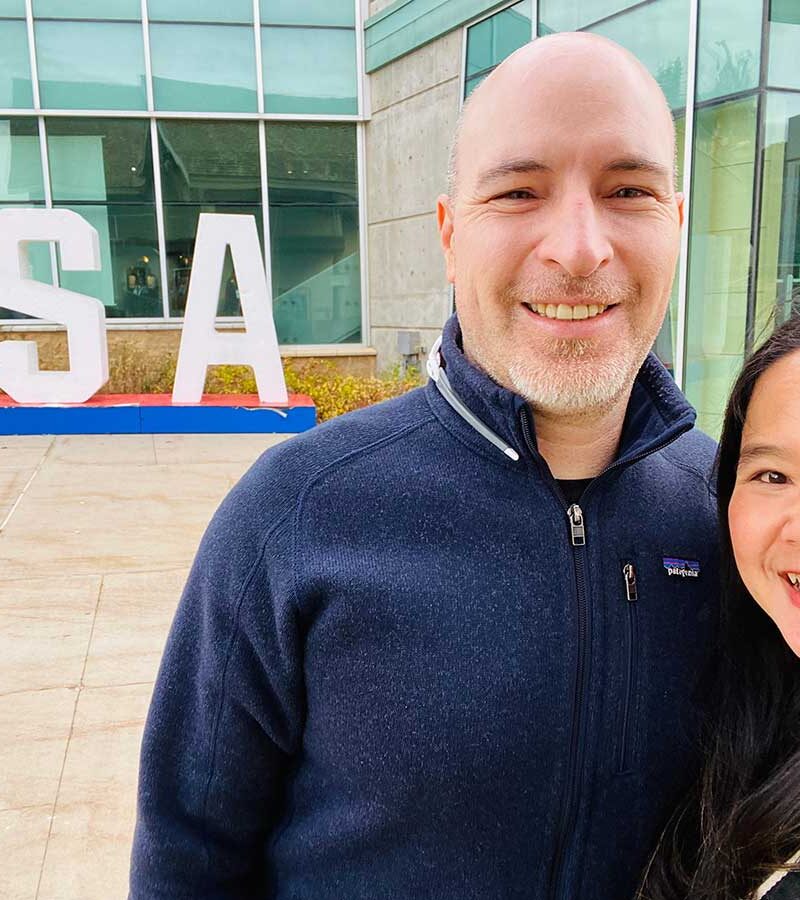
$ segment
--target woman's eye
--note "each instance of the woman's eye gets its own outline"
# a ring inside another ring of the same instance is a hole
[[[772,471],[767,471],[760,473],[756,476],[756,480],[766,484],[779,485],[787,483],[787,477],[780,472]]]

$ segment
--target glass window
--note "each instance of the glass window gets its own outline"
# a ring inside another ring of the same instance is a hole
[[[466,59],[466,79],[468,83],[476,76],[486,73],[517,49],[530,41],[532,36],[531,11],[531,0],[525,0],[480,22],[468,29]],[[471,89],[478,85],[472,84]]]
[[[273,309],[279,341],[284,344],[299,343],[315,344],[357,341],[361,340],[361,305],[356,134],[354,126],[348,124],[268,123],[267,134]]]
[[[79,109],[146,109],[146,100],[142,30],[140,24],[115,22],[42,21],[35,24],[38,68],[42,106],[46,108]]]
[[[775,324],[780,324],[791,316],[800,314],[800,94],[771,93],[767,95],[763,165],[756,315],[754,329],[757,344]]]
[[[562,0],[539,0],[539,36],[557,32],[579,30],[637,4],[628,0],[573,0],[569,3]]]
[[[153,201],[154,195],[149,122],[138,119],[75,119],[47,118],[46,127],[51,182],[54,201],[84,202],[134,202]]]
[[[177,23],[182,22],[253,23],[253,7],[252,0],[227,0],[223,4],[217,0],[148,0],[148,13],[150,21],[164,21]]]
[[[107,317],[163,317],[155,208],[152,204],[56,204],[73,210],[89,222],[98,232],[102,267],[100,271],[65,271],[59,266],[59,278],[62,287],[95,297],[104,302]]]
[[[696,99],[700,101],[754,88],[758,85],[760,62],[762,7],[759,3],[739,3],[733,13],[729,0],[701,0],[699,8]]]
[[[139,0],[81,0],[77,2],[73,0],[32,0],[33,13],[35,17],[73,19],[116,19],[141,20],[141,6]]]
[[[673,109],[684,108],[686,101],[686,78],[687,72],[689,0],[660,0],[657,2],[641,6],[585,30],[608,37],[632,52],[644,64],[659,83]]]
[[[773,87],[800,88],[800,68],[797,64],[797,51],[800,46],[800,4],[795,0],[772,0],[770,14],[769,56],[768,83]]]
[[[261,24],[320,25],[348,26],[353,27],[355,23],[355,6],[352,0],[261,0],[260,5]]]
[[[25,4],[25,0],[0,0],[0,16],[7,17],[15,17],[24,18],[26,14]]]
[[[194,245],[200,213],[238,214],[255,216],[259,239],[263,238],[262,207],[253,205],[168,204],[164,210],[170,316],[184,316],[194,251]],[[238,287],[229,249],[225,259],[219,293],[217,314],[221,316],[241,316]]]
[[[150,28],[150,41],[153,77],[154,102],[157,109],[193,112],[211,112],[223,110],[227,112],[253,112],[257,110],[257,98],[254,37],[252,27],[218,25],[181,25],[153,24]]]
[[[257,204],[261,202],[261,189],[257,124],[253,122],[187,121],[162,121],[158,125],[163,202]]]
[[[0,203],[29,203],[37,201],[44,201],[44,191],[37,121],[32,118],[0,119]]]
[[[261,32],[265,111],[270,112],[348,114],[357,114],[356,35],[353,29],[262,27]]]
[[[714,436],[718,436],[729,389],[741,365],[745,344],[755,150],[756,100],[751,97],[697,110],[695,124],[692,200],[691,207],[689,273],[687,307],[686,394],[698,410],[698,422],[701,428]]]
[[[33,96],[30,72],[30,61],[26,21],[5,20],[0,22],[0,58],[2,62],[0,69],[0,107],[32,109],[33,105]]]

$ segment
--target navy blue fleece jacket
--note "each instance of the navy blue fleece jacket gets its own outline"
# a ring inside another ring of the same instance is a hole
[[[694,412],[654,357],[645,362],[632,393],[618,457],[585,491],[572,515],[536,448],[533,424],[524,402],[470,366],[459,348],[458,324],[453,318],[446,328],[442,352],[450,383],[470,409],[521,454],[518,462],[507,458],[450,408],[433,383],[396,400],[332,421],[265,453],[223,502],[203,539],[169,637],[144,736],[131,881],[132,900],[360,900],[494,900],[626,900],[665,819],[696,771],[697,677],[707,657],[715,613],[717,573],[713,504],[708,482],[714,443],[693,428]],[[582,545],[575,524],[581,517],[586,534]]]

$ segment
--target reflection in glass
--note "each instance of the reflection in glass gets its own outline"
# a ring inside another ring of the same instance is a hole
[[[791,316],[800,314],[800,94],[769,93],[767,98],[762,187],[762,200],[755,324],[754,333],[757,344],[767,335],[774,325],[780,324]]]
[[[355,19],[355,8],[352,0],[261,0],[260,5],[261,24],[320,25],[333,25],[354,27]]]
[[[168,204],[164,210],[170,316],[184,316],[190,279],[196,233],[200,213],[211,213],[249,215],[255,216],[259,239],[263,234],[261,206],[196,204]],[[226,256],[222,280],[219,289],[218,316],[241,316],[238,287],[229,249]]]
[[[101,257],[101,271],[66,271],[59,266],[59,278],[62,287],[95,297],[105,304],[107,317],[158,317],[163,316],[155,210],[154,204],[58,204],[58,206],[71,209],[88,221],[98,232]]]
[[[488,18],[469,28],[467,36],[466,67],[466,81],[471,90],[477,85],[476,76],[484,75],[517,49],[532,39],[531,0],[525,0]]]
[[[55,201],[140,202],[153,200],[154,194],[149,122],[139,119],[101,119],[52,117],[45,120],[52,192]]]
[[[150,42],[153,76],[154,103],[157,109],[193,112],[256,112],[257,98],[254,37],[252,27],[224,25],[186,24],[155,24],[150,25]]]
[[[41,102],[43,107],[67,109],[111,109],[137,110],[146,108],[143,41],[141,25],[136,23],[108,22],[41,21],[34,23]]]
[[[225,0],[224,4],[216,0],[148,0],[149,22],[165,21],[174,23],[185,22],[253,23],[253,0]]]
[[[163,202],[224,203],[257,204],[261,202],[261,189],[257,125],[253,122],[225,122],[205,120],[201,121],[160,121],[158,127]]]
[[[354,29],[322,28],[262,27],[261,32],[265,112],[334,114],[357,114],[356,36]]]
[[[660,0],[658,2],[636,7],[587,30],[607,37],[622,45],[637,56],[659,83],[672,109],[679,109],[685,107],[688,48],[688,25],[690,0]]]
[[[539,0],[539,36],[557,32],[579,30],[637,4],[630,0],[573,0],[569,3],[562,0]]]
[[[698,28],[697,75],[696,99],[701,101],[757,87],[759,76],[761,40],[762,6],[758,3],[739,3],[732,12],[730,0],[700,0]]]
[[[0,22],[0,57],[2,64],[0,71],[0,107],[32,109],[33,105],[33,96],[30,73],[30,61],[28,44],[27,27],[25,21],[6,20]]]
[[[800,68],[797,63],[798,51],[800,44],[800,4],[795,0],[773,0],[770,6],[769,59],[768,80],[769,86],[800,89]]]
[[[313,344],[359,341],[361,337],[361,311],[357,168],[355,127],[347,124],[280,123],[268,125],[267,132],[273,301],[274,318],[280,342]]]
[[[41,157],[37,121],[33,118],[0,119],[0,203],[27,203],[44,200],[44,190],[41,166]]]
[[[697,409],[699,427],[713,435],[718,435],[727,394],[744,358],[755,152],[756,100],[752,97],[698,110],[696,114],[690,234],[690,259],[687,298],[686,394]]]

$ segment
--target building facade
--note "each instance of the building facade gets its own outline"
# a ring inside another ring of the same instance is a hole
[[[688,221],[669,312],[655,348],[699,411],[701,427],[716,435],[726,392],[746,352],[800,304],[800,7],[797,0],[525,0],[513,4],[467,0],[227,0],[0,0],[0,205],[67,207],[86,217],[99,230],[103,267],[100,272],[62,272],[54,245],[32,245],[33,276],[101,299],[112,331],[162,351],[177,346],[191,268],[197,219],[201,211],[254,214],[262,239],[279,340],[285,354],[350,357],[385,368],[398,360],[398,334],[419,333],[412,349],[429,348],[452,306],[436,233],[435,200],[444,189],[450,141],[462,101],[499,62],[525,42],[552,32],[581,29],[607,35],[635,53],[659,81],[673,109],[678,131],[678,178],[688,199]],[[241,326],[235,271],[228,259],[219,295],[220,328]],[[0,309],[0,330],[15,336],[58,329]]]

